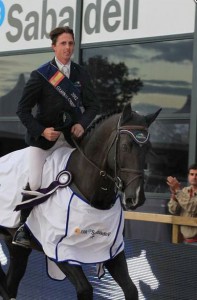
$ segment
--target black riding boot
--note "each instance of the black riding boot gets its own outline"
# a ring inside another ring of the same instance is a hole
[[[28,248],[30,247],[30,243],[31,235],[27,228],[26,228],[24,224],[32,209],[32,208],[28,209],[25,209],[21,210],[20,222],[20,226],[16,232],[13,238],[12,243],[23,247]],[[32,196],[26,195],[25,194],[22,198],[22,202],[23,202],[32,198]],[[25,189],[26,190],[30,190],[29,184],[28,183]]]

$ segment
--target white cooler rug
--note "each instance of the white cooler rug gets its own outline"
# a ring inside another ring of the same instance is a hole
[[[54,262],[67,262],[73,264],[88,264],[97,263],[101,264],[105,261],[113,258],[124,249],[123,234],[124,218],[121,206],[121,198],[118,196],[114,206],[108,210],[99,210],[92,207],[81,197],[72,191],[70,187],[60,188],[43,203],[34,207],[30,215],[27,220],[26,224],[33,235],[42,247],[44,252],[48,258],[49,274],[53,278],[62,280],[65,277],[58,268],[54,266]],[[25,161],[27,154],[28,148],[17,151],[0,158],[0,203],[1,207],[0,216],[0,226],[14,228],[18,226],[19,222],[20,212],[13,211],[16,205],[20,203],[21,199],[21,191],[28,179],[27,177],[28,171]],[[55,179],[59,172],[66,169],[66,165],[70,155],[74,149],[63,146],[53,152],[53,153],[46,161],[44,166],[42,184],[41,188],[47,188]],[[81,175],[84,177],[86,171]]]

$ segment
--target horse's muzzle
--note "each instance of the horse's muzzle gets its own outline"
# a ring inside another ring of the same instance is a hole
[[[123,208],[127,211],[134,210],[138,207],[143,205],[146,199],[145,196],[143,187],[139,187],[133,195],[129,194],[125,191],[125,195],[122,202],[123,206]]]

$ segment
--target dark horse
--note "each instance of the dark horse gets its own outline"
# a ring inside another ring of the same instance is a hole
[[[73,183],[88,202],[92,206],[103,211],[107,210],[113,206],[118,192],[124,194],[122,198],[122,202],[124,209],[131,210],[143,204],[145,200],[143,187],[144,181],[143,171],[145,162],[145,157],[150,146],[148,128],[158,115],[160,110],[153,114],[142,116],[132,110],[131,106],[127,104],[122,113],[113,114],[100,117],[87,131],[80,143],[76,144],[77,149],[72,153],[68,162],[67,169],[73,176]],[[32,249],[27,249],[11,244],[12,237],[16,229],[1,227],[1,235],[5,241],[10,254],[10,263],[7,275],[0,267],[0,293],[4,300],[16,297],[19,284],[25,272],[29,255]],[[104,266],[109,272],[113,278],[122,289],[126,300],[138,300],[138,292],[129,275],[124,251],[122,251],[111,259],[104,262]],[[67,262],[57,262],[58,266],[76,288],[77,295],[77,299],[83,300],[89,300],[93,299],[93,289],[90,283],[87,279],[80,265],[72,265]],[[32,248],[39,250],[39,246],[32,240]]]

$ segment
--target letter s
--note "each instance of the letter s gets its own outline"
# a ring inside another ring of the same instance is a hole
[[[21,36],[23,28],[22,25],[21,21],[18,19],[13,17],[13,14],[16,10],[19,14],[23,11],[21,6],[17,4],[14,4],[10,9],[8,13],[8,22],[11,26],[16,28],[17,29],[17,33],[14,35],[11,34],[11,32],[7,32],[6,35],[9,42],[15,42],[19,40]]]

